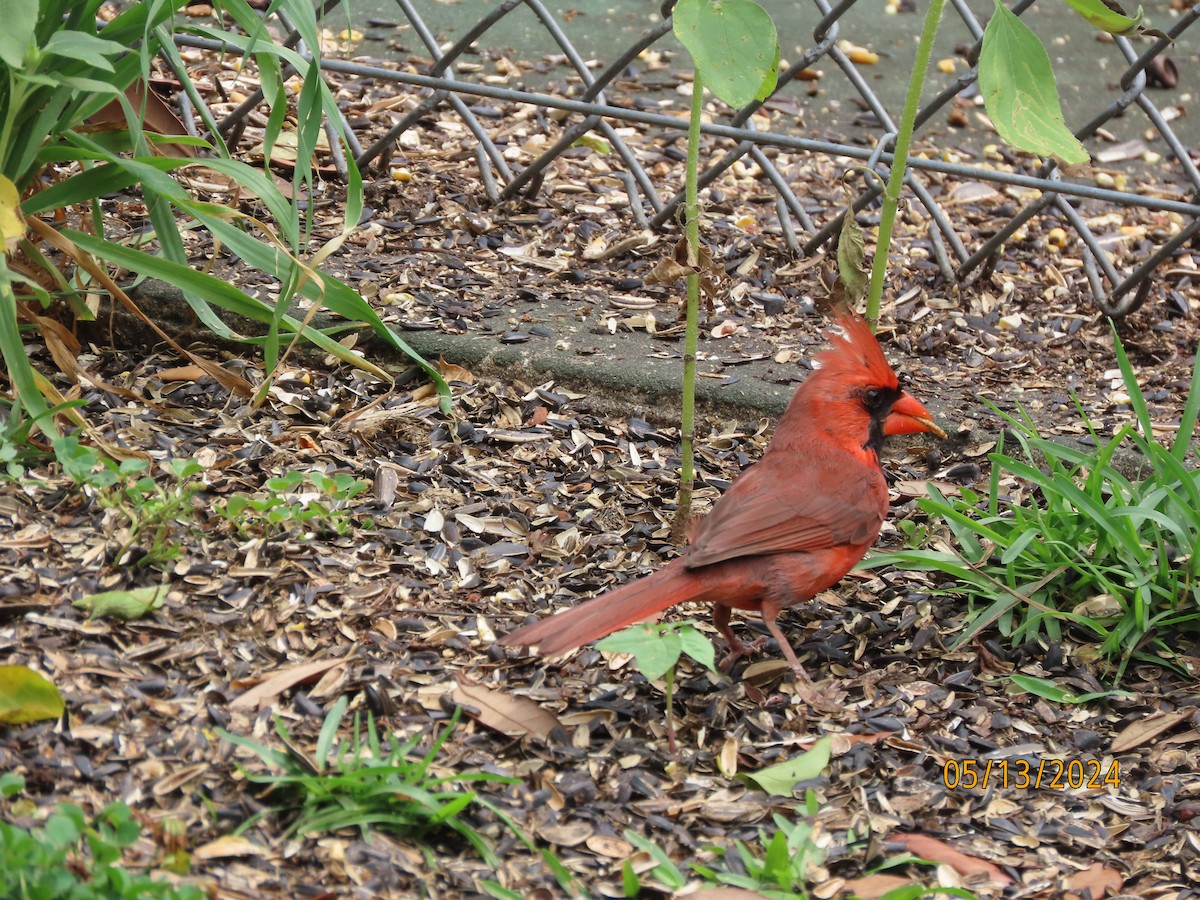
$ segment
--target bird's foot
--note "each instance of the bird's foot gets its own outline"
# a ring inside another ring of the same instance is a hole
[[[727,636],[730,649],[728,654],[721,659],[718,667],[723,671],[728,671],[738,660],[751,655],[761,649],[770,638],[763,636],[747,644],[735,636]]]
[[[845,708],[832,698],[837,693],[838,682],[832,680],[827,688],[820,690],[814,685],[802,668],[797,667],[793,669],[795,675],[794,684],[797,695],[810,707],[820,712],[831,714],[844,712]]]

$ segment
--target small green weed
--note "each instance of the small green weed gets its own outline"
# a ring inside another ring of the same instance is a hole
[[[675,676],[678,660],[685,654],[711,671],[715,672],[715,654],[712,642],[689,621],[677,622],[636,624],[606,637],[595,644],[599,650],[612,653],[628,653],[633,655],[640,671],[650,681],[665,677],[666,687],[666,712],[669,748],[672,753],[676,750],[673,711],[673,703]]]
[[[110,533],[118,544],[112,560],[118,565],[158,565],[177,557],[182,549],[172,539],[176,524],[192,515],[191,499],[201,487],[202,466],[194,459],[174,459],[167,462],[170,478],[163,482],[148,474],[149,465],[144,459],[132,458],[119,462],[105,457],[99,459],[99,467],[87,474],[85,483],[90,485],[100,506],[113,512],[116,518],[115,526]]]
[[[80,807],[69,803],[60,804],[41,827],[25,829],[0,820],[0,896],[12,900],[187,900],[204,900],[206,894],[197,887],[189,885],[176,886],[165,880],[134,873],[119,865],[124,851],[135,843],[142,829],[127,806],[118,802],[109,805],[89,823]],[[8,773],[0,777],[0,798],[7,801],[24,789],[24,778]]]
[[[278,534],[295,525],[326,529],[339,535],[347,534],[356,525],[356,517],[349,507],[351,500],[368,488],[367,483],[348,474],[329,476],[323,473],[294,470],[266,480],[263,490],[253,495],[236,494],[215,505],[217,513],[234,525],[241,534]]]
[[[368,716],[365,731],[356,712],[350,741],[338,741],[337,734],[349,702],[344,696],[335,703],[323,723],[312,760],[296,748],[282,720],[276,719],[276,730],[286,750],[278,750],[244,737],[219,730],[224,739],[250,750],[277,772],[254,773],[241,769],[249,782],[268,786],[267,797],[278,796],[279,804],[267,811],[293,817],[285,835],[305,836],[356,827],[365,837],[373,828],[399,833],[419,841],[431,868],[437,867],[431,849],[423,843],[426,836],[449,830],[465,838],[491,867],[500,863],[484,837],[459,815],[475,804],[487,808],[519,837],[526,840],[509,816],[473,791],[462,789],[462,782],[515,783],[519,780],[486,773],[457,773],[440,777],[432,772],[435,759],[458,723],[459,709],[422,755],[415,755],[420,736],[386,745],[373,716]]]
[[[807,900],[811,896],[806,889],[814,879],[828,877],[820,873],[827,854],[818,843],[816,829],[802,817],[794,821],[783,815],[774,814],[774,830],[759,829],[757,843],[735,840],[732,851],[711,845],[706,848],[715,854],[721,866],[715,867],[691,861],[685,865],[706,884],[739,888],[771,900]],[[659,846],[628,829],[623,836],[637,848],[649,855],[656,865],[647,872],[654,888],[674,893],[684,890],[690,878]],[[974,900],[975,894],[961,889],[925,887],[916,881],[887,891],[879,900],[915,900],[925,896],[950,895]],[[623,886],[626,898],[641,896],[642,884],[627,861],[623,869]],[[910,855],[884,861],[869,874],[900,865],[930,864]],[[810,790],[806,796],[804,816],[810,820],[819,810],[818,797]]]
[[[908,549],[872,557],[863,567],[892,564],[905,569],[943,572],[955,579],[939,589],[969,598],[972,618],[953,646],[959,647],[993,623],[1015,644],[1042,637],[1058,641],[1067,622],[1095,638],[1102,656],[1117,660],[1116,682],[1132,657],[1167,665],[1172,660],[1171,632],[1200,629],[1200,472],[1184,467],[1200,411],[1200,356],[1193,371],[1191,388],[1178,432],[1168,448],[1155,439],[1148,408],[1114,328],[1116,356],[1140,433],[1129,423],[1108,440],[1100,437],[1077,398],[1079,413],[1098,449],[1088,453],[1043,438],[1023,409],[1019,418],[992,407],[1008,424],[1023,458],[1005,452],[1004,434],[990,457],[993,465],[988,496],[963,488],[960,498],[948,498],[932,486],[920,507],[949,528],[958,548]],[[1139,450],[1148,474],[1141,480],[1128,479],[1111,462],[1119,446],[1128,441]]]

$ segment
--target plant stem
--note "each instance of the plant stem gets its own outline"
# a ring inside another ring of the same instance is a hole
[[[689,123],[685,193],[685,232],[688,264],[692,270],[687,278],[687,295],[682,400],[681,436],[682,450],[680,485],[673,534],[677,543],[683,541],[690,518],[694,480],[695,388],[700,284],[699,210],[698,197],[698,167],[701,117],[703,106],[703,79],[697,66],[694,75],[692,101]]]
[[[904,107],[896,136],[890,173],[884,193],[876,248],[872,268],[872,274],[867,303],[866,318],[873,331],[877,327],[884,280],[887,270],[889,250],[905,174],[914,125],[936,34],[946,0],[930,0],[918,46]]]

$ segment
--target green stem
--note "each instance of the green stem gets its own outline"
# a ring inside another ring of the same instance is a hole
[[[945,0],[930,0],[918,46],[916,57],[895,142],[892,165],[884,194],[877,243],[872,268],[872,274],[868,297],[866,317],[873,330],[878,322],[883,286],[888,264],[888,255],[905,174],[915,119]]]
[[[682,453],[679,497],[674,525],[676,541],[683,539],[690,516],[692,492],[694,481],[695,391],[700,284],[700,267],[698,181],[700,130],[704,88],[701,74],[697,66],[694,76],[692,100],[689,122],[685,198],[685,230],[688,263],[693,271],[687,276],[687,294],[681,428]]]

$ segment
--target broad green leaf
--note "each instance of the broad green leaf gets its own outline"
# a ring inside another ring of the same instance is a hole
[[[673,29],[676,36],[689,52],[704,85],[723,101],[736,109],[769,96],[777,85],[779,52],[776,29],[770,15],[753,0],[679,0],[673,12]]]
[[[682,651],[695,661],[699,663],[709,670],[715,672],[715,654],[713,645],[711,640],[693,626],[688,624],[681,624],[678,628]]]
[[[676,664],[682,651],[682,643],[676,629],[664,629],[658,626],[642,624],[632,626],[605,638],[597,643],[597,648],[606,652],[617,652],[628,653],[634,656],[639,670],[649,680],[658,680]]]
[[[162,606],[169,589],[168,585],[163,584],[128,590],[117,590],[99,593],[79,598],[71,603],[75,607],[87,611],[91,618],[113,618],[125,620],[135,620]]]
[[[1088,153],[1066,126],[1049,57],[1037,36],[1017,17],[997,0],[995,13],[986,27],[978,63],[979,83],[988,115],[1002,138],[1017,148],[1044,156],[1054,156],[1068,163],[1081,163],[1089,161]]]
[[[22,665],[0,665],[0,725],[13,725],[58,718],[64,712],[64,702],[54,685],[40,674]]]
[[[26,53],[34,44],[39,5],[38,0],[4,0],[4,22],[0,32],[0,61],[14,71],[21,71]]]
[[[1138,33],[1144,18],[1144,13],[1140,4],[1134,17],[1129,17],[1115,0],[1065,0],[1071,7],[1090,24],[1099,29],[1114,35],[1128,36]]]
[[[812,748],[801,755],[785,762],[761,770],[755,773],[745,773],[737,777],[752,782],[769,794],[780,796],[790,796],[796,783],[818,777],[830,761],[832,739],[828,735],[817,740]]]

